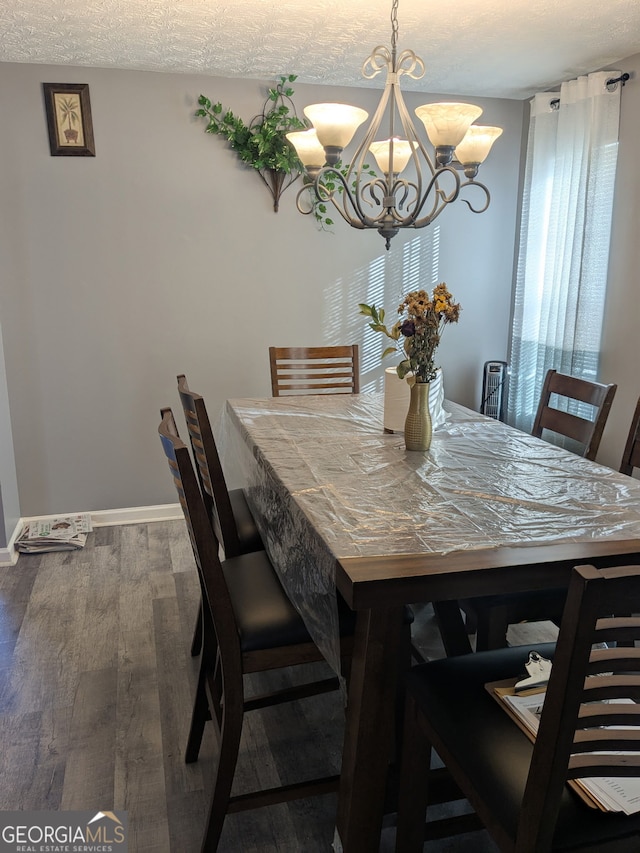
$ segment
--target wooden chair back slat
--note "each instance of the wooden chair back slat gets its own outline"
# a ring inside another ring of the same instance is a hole
[[[269,354],[272,396],[281,396],[293,394],[336,393],[359,393],[359,346],[355,345],[316,347],[269,347]]]

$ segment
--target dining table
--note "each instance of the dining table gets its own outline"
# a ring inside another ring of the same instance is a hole
[[[399,650],[407,604],[437,602],[442,618],[451,615],[448,653],[471,651],[456,601],[486,595],[567,587],[572,566],[589,563],[599,567],[636,562],[640,556],[640,482],[449,400],[444,402],[445,420],[435,429],[428,452],[407,452],[402,434],[384,432],[382,393],[363,393],[227,400],[215,427],[226,475],[243,488],[270,557],[287,592],[328,662],[340,673],[338,595],[357,613],[352,662],[350,669],[334,849],[348,853],[372,853],[379,850],[388,771],[392,753]]]

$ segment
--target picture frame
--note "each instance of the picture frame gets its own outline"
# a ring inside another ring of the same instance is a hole
[[[89,91],[89,84],[42,83],[43,89],[51,156],[95,156],[95,151]]]

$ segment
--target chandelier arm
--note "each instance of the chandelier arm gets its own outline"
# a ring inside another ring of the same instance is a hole
[[[378,44],[364,62],[361,69],[362,76],[366,79],[372,79],[382,72],[385,68],[389,68],[392,63],[392,54],[386,46]]]
[[[376,178],[365,183],[361,184],[361,194],[363,198],[367,195],[373,200],[367,204],[381,206],[387,193],[387,182],[380,178]],[[379,216],[376,216],[371,219],[376,222]],[[382,199],[380,198],[379,193],[382,192]]]
[[[420,228],[428,226],[444,211],[447,206],[445,203],[438,206],[434,206],[429,214],[413,222],[407,227]]]
[[[446,208],[448,204],[455,202],[459,195],[461,187],[460,177],[454,168],[447,166],[441,168],[433,175],[419,204],[413,212],[414,227],[418,228],[423,227],[429,224]],[[439,182],[442,176],[446,172],[452,174],[455,180],[454,187],[449,194],[441,187]],[[434,191],[434,201],[430,212],[421,218],[419,216],[433,189]]]
[[[419,167],[420,162],[419,154],[421,154],[432,176],[436,174],[437,170],[434,164],[430,154],[420,136],[418,135],[403,97],[399,85],[394,93],[394,99],[403,129],[408,139],[412,143],[412,148],[411,159],[418,175],[422,172]]]
[[[382,208],[379,212],[374,215],[366,212],[363,202],[372,207],[382,207],[377,191],[386,194],[387,190],[386,185],[379,177],[369,181],[360,184],[359,191],[356,195],[348,189],[345,180],[345,189],[341,195],[341,202],[334,202],[345,220],[355,227],[370,228],[377,227],[380,218],[384,215],[386,208]],[[368,201],[366,197],[368,195],[372,200]],[[360,223],[359,227],[353,223]]]
[[[396,210],[401,210],[410,195],[410,191],[412,190],[415,198],[417,195],[417,187],[413,182],[397,177],[393,185],[392,192],[393,197],[397,200],[393,210],[394,219],[398,221],[402,221],[403,217],[396,214]],[[400,198],[397,198],[400,193]]]
[[[364,138],[356,150],[346,173],[346,191],[353,196],[352,200],[355,208],[366,217],[360,206],[358,196],[358,189],[362,180],[362,173],[366,165],[366,161],[371,155],[368,149],[374,140],[380,126],[385,113],[391,92],[391,85],[387,82],[379,103]],[[349,189],[351,180],[355,181],[355,191]]]
[[[468,199],[461,196],[461,201],[464,201],[472,212],[478,214],[485,212],[488,208],[490,204],[490,193],[487,187],[483,184],[474,180],[468,180],[460,184],[460,191],[468,186],[477,187],[484,192],[486,200],[484,205],[480,208],[475,208]]]
[[[423,61],[413,50],[405,49],[400,54],[397,59],[396,65],[398,77],[405,75],[415,80],[421,79],[425,73],[425,65]]]
[[[405,179],[397,179],[393,185],[392,193],[395,202],[393,206],[384,206],[383,200],[381,201],[374,191],[376,183],[382,191],[386,192],[386,185],[379,180],[369,182],[363,189],[363,195],[367,191],[379,208],[379,212],[375,216],[367,218],[377,226],[384,221],[392,221],[401,227],[409,227],[413,218],[411,214],[404,216],[397,211],[402,209],[411,194],[416,199],[416,185]],[[401,197],[397,200],[396,195],[401,192]],[[408,205],[415,204],[414,199]]]
[[[322,203],[331,203],[342,218],[351,226],[360,229],[376,227],[376,220],[366,215],[360,208],[356,206],[353,198],[349,190],[349,185],[344,175],[333,167],[325,167],[319,171],[312,185],[317,198]],[[328,175],[332,175],[332,181],[337,180],[341,187],[334,189],[329,189],[322,183],[322,179]],[[354,216],[350,215],[348,208],[348,202],[354,210]],[[342,201],[337,201],[337,196],[343,196]]]
[[[316,186],[317,177],[315,180],[306,180],[296,195],[296,206],[298,211],[304,215],[309,215],[314,212],[315,206],[315,202],[311,199],[314,195],[316,201],[325,204],[331,202],[340,214],[340,210],[333,197],[333,191],[330,191],[323,187],[323,193],[321,194]],[[303,200],[306,200],[306,204],[303,204]]]
[[[394,105],[397,110],[404,133],[410,144],[410,161],[413,165],[415,173],[415,181],[413,185],[415,189],[416,199],[410,214],[400,220],[404,223],[409,224],[417,217],[429,194],[436,171],[428,151],[425,145],[418,135],[405,103],[400,87],[396,83],[393,93],[393,99]],[[431,175],[431,180],[423,195],[423,180],[427,178],[427,174],[422,175],[425,167]]]
[[[389,192],[388,182],[386,178],[375,177],[370,180],[363,180],[363,171],[366,164],[360,163],[356,176],[349,183],[345,181],[346,188],[343,195],[342,204],[346,212],[350,206],[353,210],[355,216],[369,227],[373,227],[385,213],[384,200]],[[368,213],[362,203],[366,202],[370,207],[375,203],[380,208],[380,212],[375,215]],[[372,201],[367,201],[364,196],[368,194]],[[378,193],[383,193],[381,198]]]
[[[314,205],[310,198],[310,194],[314,192],[313,183],[305,182],[303,186],[298,191],[296,195],[296,207],[299,213],[306,215],[310,215],[314,210]],[[302,200],[303,198],[307,200],[307,205],[302,205]]]

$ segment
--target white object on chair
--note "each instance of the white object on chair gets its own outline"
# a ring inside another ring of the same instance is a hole
[[[552,666],[551,662],[534,651],[529,652],[529,658],[525,666],[528,676],[516,683],[514,688],[516,693],[521,691],[543,686],[548,683]]]

